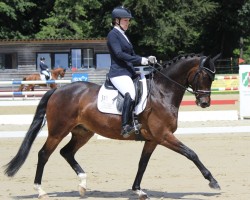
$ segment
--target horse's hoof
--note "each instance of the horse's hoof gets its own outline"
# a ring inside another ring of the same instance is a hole
[[[218,183],[216,182],[210,182],[209,184],[210,188],[214,189],[219,190],[221,189]]]
[[[146,195],[142,195],[144,196],[140,196],[139,199],[140,200],[150,200],[150,198]]]
[[[86,192],[86,188],[85,188],[80,185],[79,184],[78,189],[79,193],[81,197],[84,197]]]
[[[140,190],[135,190],[134,193],[138,195],[139,199],[140,200],[149,200],[150,198],[149,197],[144,191]]]
[[[44,200],[49,199],[49,196],[46,194],[42,194],[44,195],[40,195],[39,194],[38,199],[43,199]]]

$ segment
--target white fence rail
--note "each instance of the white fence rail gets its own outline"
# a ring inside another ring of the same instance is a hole
[[[48,91],[26,91],[20,92],[22,91],[18,92],[19,91],[15,92],[0,92],[0,96],[16,96],[31,95],[42,95],[46,93]]]
[[[70,83],[73,81],[69,80],[50,80],[44,81],[40,80],[34,81],[35,80],[31,81],[18,81],[12,80],[14,81],[0,81],[0,85],[15,85],[26,84],[24,85],[29,84],[46,84],[61,83]]]
[[[13,91],[14,90],[13,86],[16,85],[20,85],[22,84],[26,85],[31,84],[37,85],[44,84],[67,84],[72,82],[72,80],[46,80],[48,81],[42,80],[22,81],[20,80],[13,80],[11,81],[0,81],[0,86],[2,86],[6,88],[6,86],[11,85],[12,85],[12,88],[9,90],[13,90],[11,91],[0,91],[0,97],[4,97],[8,96],[15,97],[25,96],[26,97],[30,95],[42,95],[46,93],[47,91],[48,90],[30,91]]]

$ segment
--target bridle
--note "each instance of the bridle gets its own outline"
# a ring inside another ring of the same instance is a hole
[[[213,71],[210,69],[206,67],[204,67],[204,64],[206,60],[207,59],[209,58],[205,57],[205,56],[201,58],[198,70],[197,71],[195,74],[192,82],[194,82],[195,83],[194,94],[198,96],[202,94],[205,95],[209,95],[211,94],[211,90],[199,90],[197,89],[198,83],[197,84],[199,76],[202,75],[202,72],[205,72],[209,77],[211,81],[214,81],[215,73],[216,71],[214,66],[214,71]],[[211,62],[210,60],[210,63],[211,64],[214,64],[212,63]]]
[[[155,63],[149,66],[153,69],[153,72],[156,71],[173,83],[177,85],[188,92],[197,96],[202,95],[209,95],[211,94],[211,90],[201,90],[197,89],[198,87],[198,79],[202,72],[205,72],[213,82],[214,79],[216,70],[214,66],[214,71],[213,71],[206,67],[204,67],[205,60],[209,58],[204,56],[202,56],[200,62],[199,67],[193,78],[192,82],[195,82],[195,88],[193,89],[191,85],[185,86],[177,82],[169,77],[160,71],[164,68],[163,67],[160,63]],[[211,62],[210,60],[210,64],[214,64]],[[157,67],[154,65],[158,65],[158,67]],[[188,89],[191,88],[192,90]]]

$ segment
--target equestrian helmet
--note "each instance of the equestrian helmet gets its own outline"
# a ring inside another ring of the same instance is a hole
[[[122,18],[133,18],[131,13],[130,10],[122,6],[117,6],[119,7],[114,8],[112,12],[112,19],[119,18],[119,19]]]

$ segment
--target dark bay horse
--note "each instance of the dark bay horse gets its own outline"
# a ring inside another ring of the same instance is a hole
[[[66,70],[67,69],[61,68],[56,68],[52,70],[51,71],[51,75],[53,80],[57,80],[59,76],[60,77],[63,78],[65,74]],[[26,76],[26,77],[23,78],[23,81],[30,81],[37,80],[41,80],[40,74],[38,73],[34,73],[36,74],[31,74]],[[23,91],[25,88],[25,91],[34,91],[35,85],[35,84],[29,84],[26,86],[23,84],[21,84],[18,89],[18,91]],[[51,89],[55,88],[58,86],[54,83],[51,83],[50,86]],[[43,86],[47,86],[47,84],[36,84],[37,85]]]
[[[86,174],[74,157],[76,152],[96,133],[105,137],[120,140],[135,140],[136,136],[132,135],[128,138],[124,139],[120,134],[121,130],[121,116],[117,115],[100,113],[97,108],[97,97],[100,85],[88,82],[75,82],[59,88],[50,90],[43,96],[38,106],[32,123],[15,157],[6,165],[5,173],[11,177],[15,175],[26,159],[31,148],[32,144],[42,127],[46,114],[48,129],[48,136],[44,145],[38,153],[38,163],[34,183],[40,198],[48,196],[41,185],[44,168],[50,156],[62,140],[71,132],[72,137],[68,144],[60,150],[60,153],[72,168],[80,179],[79,190],[80,195],[84,196],[86,189]],[[157,145],[162,145],[186,157],[194,163],[200,171],[204,178],[209,181],[209,186],[214,189],[220,189],[219,185],[208,169],[202,163],[195,152],[186,146],[173,135],[177,128],[178,113],[181,102],[185,92],[190,87],[196,99],[196,104],[203,108],[210,106],[211,85],[215,75],[215,69],[214,62],[218,57],[211,58],[203,56],[193,55],[181,56],[163,67],[155,70],[147,80],[149,91],[146,108],[137,118],[142,125],[140,132],[145,141],[141,156],[137,173],[131,189],[138,195],[139,199],[149,199],[148,195],[141,189],[141,182],[149,160]]]

